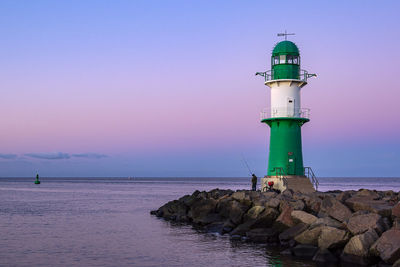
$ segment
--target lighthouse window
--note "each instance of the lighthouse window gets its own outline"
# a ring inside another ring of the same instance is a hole
[[[298,57],[294,57],[293,60],[293,64],[299,64],[299,62]]]
[[[287,57],[287,63],[289,64],[293,64],[293,57],[294,56],[290,55],[285,56]]]
[[[286,55],[280,55],[280,62],[279,63],[281,64],[285,64],[286,62]]]
[[[274,59],[273,63],[274,65],[279,64],[279,60],[277,56],[275,56]]]

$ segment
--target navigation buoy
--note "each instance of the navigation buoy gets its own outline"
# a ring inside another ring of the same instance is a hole
[[[40,184],[39,177],[38,173],[36,176],[36,179],[34,183],[36,184]]]

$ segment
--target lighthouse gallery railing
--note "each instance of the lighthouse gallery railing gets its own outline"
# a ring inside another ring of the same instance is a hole
[[[263,109],[260,115],[260,119],[262,120],[272,118],[284,117],[299,118],[305,118],[309,119],[310,115],[310,109],[306,108],[300,108],[280,107],[276,107],[272,108],[268,107],[268,108]]]
[[[272,80],[274,80],[274,74],[273,70],[267,70],[269,71],[262,72],[258,72],[254,75],[259,75],[264,77],[265,81],[266,82]],[[298,75],[298,80],[300,80],[306,82],[307,82],[307,79],[311,77],[316,77],[316,74],[311,74],[307,72],[309,71],[304,70],[300,70],[299,77]]]

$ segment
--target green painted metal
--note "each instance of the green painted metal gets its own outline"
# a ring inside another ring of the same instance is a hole
[[[290,41],[285,40],[285,41],[280,42],[274,47],[271,58],[272,74],[272,80],[281,79],[300,79],[300,55],[298,47],[294,43]]]
[[[306,118],[292,118],[282,117],[280,118],[270,118],[262,120],[262,122],[267,124],[271,127],[270,143],[269,154],[268,171],[267,176],[275,176],[278,170],[283,169],[284,175],[295,175],[304,176],[304,170],[302,152],[301,130],[301,126],[310,120]]]
[[[39,177],[38,173],[36,176],[36,179],[34,183],[36,184],[40,184]]]

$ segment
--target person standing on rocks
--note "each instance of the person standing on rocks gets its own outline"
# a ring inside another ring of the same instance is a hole
[[[252,180],[251,178],[252,184],[252,191],[256,191],[257,181],[258,178],[257,177],[253,172],[252,176]]]

